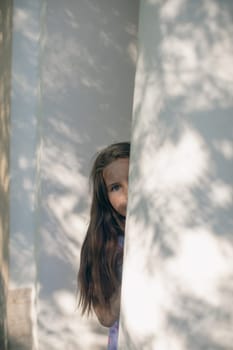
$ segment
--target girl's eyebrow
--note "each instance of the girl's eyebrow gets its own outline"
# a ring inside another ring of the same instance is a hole
[[[113,186],[118,184],[118,182],[115,182],[107,184],[107,188],[111,188]]]

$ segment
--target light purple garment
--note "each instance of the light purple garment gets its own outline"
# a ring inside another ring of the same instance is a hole
[[[117,350],[117,349],[118,343],[117,345],[118,340],[119,324],[119,320],[118,320],[110,327],[109,331],[108,342],[108,350]]]
[[[118,335],[119,329],[119,320],[116,320],[114,324],[109,328],[108,345],[108,346],[107,350],[117,350]],[[119,236],[118,241],[119,247],[122,248],[123,248],[124,241],[124,237],[123,236]],[[122,266],[120,266],[120,276],[122,273]]]

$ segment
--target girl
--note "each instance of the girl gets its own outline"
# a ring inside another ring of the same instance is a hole
[[[90,217],[90,221],[81,251],[81,256],[78,280],[80,291],[80,295],[79,304],[82,309],[82,313],[94,311],[100,323],[106,327],[110,327],[109,332],[108,350],[113,350],[117,349],[117,344],[119,320],[121,284],[121,275],[123,256],[123,243],[128,193],[128,179],[130,148],[129,142],[123,142],[110,145],[99,153],[94,163],[91,174],[91,178],[93,187],[93,193]]]

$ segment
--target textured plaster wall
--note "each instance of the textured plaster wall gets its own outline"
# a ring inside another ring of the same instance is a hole
[[[231,350],[233,342],[233,306],[232,302],[233,290],[233,152],[233,68],[232,64],[233,50],[233,1],[208,0],[204,1],[169,0],[165,2],[157,0],[142,0],[140,4],[139,37],[139,57],[136,76],[132,134],[132,151],[130,175],[130,187],[123,281],[121,320],[120,349],[125,350],[168,350]]]

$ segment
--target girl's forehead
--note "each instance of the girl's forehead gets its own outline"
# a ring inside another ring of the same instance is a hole
[[[105,181],[108,182],[110,181],[128,177],[129,165],[129,159],[127,158],[118,158],[112,162],[107,166],[105,168],[103,172],[103,176]]]

